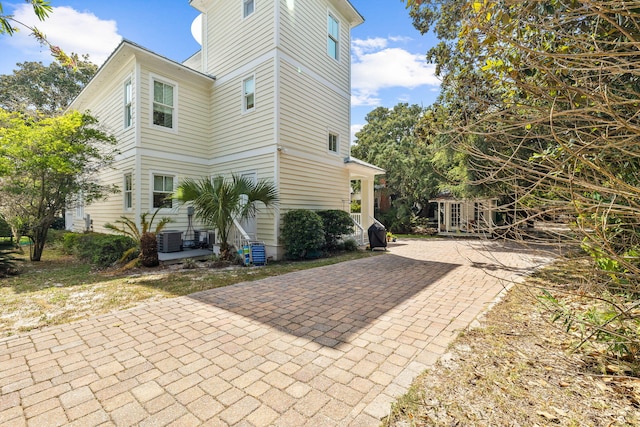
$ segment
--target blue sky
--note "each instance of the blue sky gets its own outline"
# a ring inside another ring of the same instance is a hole
[[[51,0],[54,11],[45,22],[37,22],[28,4],[18,0],[9,1],[3,0],[2,4],[5,12],[28,24],[34,24],[47,35],[48,39],[68,52],[89,53],[92,60],[100,65],[124,37],[164,56],[180,62],[200,49],[191,34],[190,27],[198,12],[189,5],[189,0],[156,0],[152,2],[131,0]],[[399,0],[350,0],[353,5],[365,19],[365,23],[352,30],[352,135],[366,123],[364,116],[378,106],[392,107],[401,101],[426,106],[432,104],[438,94],[439,82],[433,75],[433,66],[425,62],[425,52],[436,43],[432,35],[422,36],[413,27],[403,2]],[[16,67],[16,62],[31,61],[51,62],[48,49],[42,48],[25,30],[13,37],[0,36],[0,74],[10,74]]]

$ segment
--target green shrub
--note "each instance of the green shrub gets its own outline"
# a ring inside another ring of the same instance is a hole
[[[10,237],[12,236],[12,232],[10,227],[8,223],[1,217],[0,218],[0,237]]]
[[[282,239],[284,244],[287,257],[294,259],[301,259],[316,253],[321,250],[325,242],[325,236],[323,228],[323,220],[318,214],[312,211],[303,209],[289,211],[283,216],[282,227]]]
[[[120,259],[123,253],[135,245],[134,241],[130,237],[109,234],[93,233],[78,234],[74,233],[66,233],[63,239],[63,250],[76,256],[80,259],[99,267],[107,267],[112,265]]]
[[[49,229],[47,233],[46,244],[48,247],[59,248],[64,246],[64,236],[67,234],[71,234],[70,232],[63,230]]]
[[[81,235],[81,234],[71,232],[63,235],[63,240],[62,249],[63,253],[70,255],[75,254],[75,249],[77,245],[78,239]]]
[[[344,250],[348,252],[354,252],[358,250],[358,244],[355,239],[349,238],[351,239],[347,239],[343,242],[344,248]]]
[[[316,213],[322,218],[325,241],[324,249],[328,251],[335,251],[338,247],[338,243],[343,235],[350,234],[352,233],[354,224],[349,213],[341,210],[323,210]]]
[[[11,247],[0,247],[0,278],[5,277],[11,275],[18,275],[18,270],[16,266],[16,260],[13,255],[13,251]]]

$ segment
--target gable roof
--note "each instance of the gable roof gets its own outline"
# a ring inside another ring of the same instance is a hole
[[[215,77],[200,72],[171,59],[167,58],[129,40],[123,39],[92,78],[69,106],[66,110],[75,109],[81,110],[84,99],[89,98],[98,91],[104,82],[109,81],[114,70],[123,65],[135,57],[140,59],[144,58],[147,61],[169,69],[175,72],[185,73],[197,80],[212,83],[215,81]]]

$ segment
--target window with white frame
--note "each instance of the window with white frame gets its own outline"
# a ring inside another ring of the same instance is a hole
[[[133,194],[133,189],[132,174],[127,172],[124,176],[123,190],[124,200],[124,210],[132,210]]]
[[[251,76],[243,80],[242,86],[243,88],[243,111],[252,111],[255,107],[255,76]]]
[[[255,8],[255,0],[242,0],[243,2],[243,17],[246,18],[252,14],[254,12]]]
[[[459,203],[454,203],[452,204],[451,205],[451,213],[450,218],[451,222],[450,226],[453,227],[459,227],[461,223],[461,204]]]
[[[125,82],[124,87],[124,129],[129,128],[132,124],[132,84],[130,79]]]
[[[75,218],[78,219],[84,219],[84,196],[82,192],[81,192],[76,195],[75,208]]]
[[[170,197],[174,190],[174,177],[169,175],[157,175],[153,174],[153,208],[172,208],[172,200]]]
[[[329,133],[328,138],[328,150],[331,152],[337,153],[338,152],[339,144],[339,139],[337,134],[333,133]]]
[[[339,21],[329,12],[327,22],[327,52],[329,56],[337,60],[339,59],[338,52],[339,54]]]
[[[168,128],[174,128],[174,86],[154,79],[153,84],[153,124],[156,125]]]

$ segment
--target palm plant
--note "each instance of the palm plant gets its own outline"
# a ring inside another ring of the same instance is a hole
[[[196,216],[205,224],[216,229],[220,240],[220,258],[229,261],[232,257],[228,240],[234,219],[241,220],[253,215],[258,211],[257,203],[262,202],[267,208],[278,202],[277,191],[275,185],[263,180],[256,183],[246,177],[233,174],[230,180],[221,176],[211,179],[203,178],[198,181],[191,179],[186,179],[177,189],[172,198],[183,204],[191,201]]]
[[[159,265],[157,246],[156,234],[162,231],[166,225],[173,220],[167,216],[160,219],[153,232],[151,231],[155,217],[159,210],[156,210],[148,221],[147,219],[150,214],[148,211],[140,215],[140,229],[134,221],[127,217],[122,216],[112,224],[106,223],[104,227],[115,232],[129,237],[134,241],[135,245],[124,253],[121,258],[121,262],[131,257],[134,253],[139,252],[139,256],[136,260],[146,267],[151,267]]]

